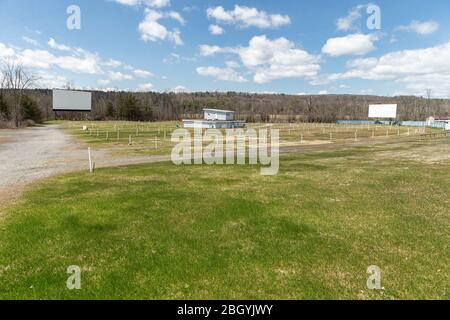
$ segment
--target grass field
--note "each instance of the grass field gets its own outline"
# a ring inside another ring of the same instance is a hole
[[[75,173],[49,179],[29,187],[22,199],[0,216],[0,298],[59,299],[107,299],[332,299],[450,299],[450,200],[450,143],[448,139],[342,149],[335,151],[289,154],[281,158],[280,174],[272,177],[260,177],[259,168],[252,166],[176,166],[166,163],[98,170],[95,174]],[[82,290],[71,291],[66,288],[66,270],[71,264],[82,267]],[[382,291],[371,291],[366,288],[367,268],[370,264],[382,268]]]
[[[81,121],[83,122],[60,122],[69,132],[82,139],[92,146],[110,149],[119,155],[162,155],[169,154],[175,144],[171,142],[171,136],[173,131],[183,124],[178,122],[167,122],[149,123],[116,121],[94,122]],[[276,124],[256,123],[246,125],[250,129],[258,129],[263,128],[278,129],[280,137],[280,146],[302,146],[326,144],[340,144],[365,141],[387,140],[392,141],[407,137],[418,138],[422,135],[443,132],[438,129],[380,125],[349,125],[327,124],[312,124],[308,123],[296,124]],[[88,127],[86,131],[80,130],[84,126]],[[224,137],[226,131],[222,130]]]

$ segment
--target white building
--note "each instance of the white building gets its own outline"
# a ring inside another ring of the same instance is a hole
[[[448,117],[436,117],[438,118],[433,117],[429,117],[426,122],[427,124],[427,126],[431,126],[436,127],[445,128],[445,130],[450,130],[450,118]]]
[[[204,109],[204,118],[205,120],[209,120],[218,121],[218,120],[223,121],[233,121],[234,119],[235,113],[236,112],[227,110],[211,109]]]
[[[204,120],[183,120],[184,128],[215,129],[224,129],[245,128],[245,121],[234,120],[235,116],[235,112],[233,111],[214,109],[204,109]]]

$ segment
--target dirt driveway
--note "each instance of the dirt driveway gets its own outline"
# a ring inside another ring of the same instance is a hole
[[[81,170],[88,170],[87,145],[66,133],[54,124],[49,126],[29,128],[16,130],[0,130],[0,139],[4,142],[0,143],[0,203],[18,192],[25,185],[36,180],[66,172]],[[102,167],[160,161],[168,159],[161,157],[151,157],[119,158],[111,156],[108,152],[101,150],[93,150],[92,154],[97,167]]]

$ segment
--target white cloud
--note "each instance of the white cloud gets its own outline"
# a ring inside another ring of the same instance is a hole
[[[226,61],[226,66],[230,68],[235,69],[240,67],[239,63],[238,63],[235,61]]]
[[[354,7],[348,12],[347,16],[339,18],[337,21],[336,26],[337,26],[337,30],[342,31],[347,31],[355,29],[354,26],[355,22],[359,20],[362,16],[361,11],[367,7],[367,5],[359,5]]]
[[[319,57],[310,54],[304,50],[296,47],[294,43],[284,38],[280,38],[273,40],[268,39],[265,35],[253,37],[250,41],[248,47],[240,47],[234,48],[204,45],[200,46],[200,54],[204,56],[211,56],[220,53],[231,53],[239,55],[242,63],[249,71],[253,73],[253,80],[257,83],[266,83],[277,79],[292,78],[310,78],[316,76],[320,68]],[[229,67],[228,69],[234,69]]]
[[[133,70],[134,75],[141,78],[148,78],[154,76],[154,74],[148,71],[139,69],[134,69],[136,70]]]
[[[1,60],[13,57],[15,56],[15,50],[11,48],[7,47],[7,46],[0,42],[0,60]]]
[[[124,74],[120,72],[118,72],[110,71],[108,74],[109,79],[113,81],[114,81],[133,80],[133,76],[132,76],[128,74]]]
[[[422,36],[431,34],[439,30],[439,25],[437,22],[433,21],[419,22],[421,21],[412,21],[409,25],[405,26],[401,26],[397,28],[398,31],[402,31],[415,32],[420,35],[422,35]]]
[[[250,41],[248,47],[239,48],[239,55],[244,66],[254,73],[253,79],[257,83],[266,83],[277,79],[290,78],[306,78],[315,76],[320,69],[319,61],[318,57],[310,54],[304,50],[296,47],[292,42],[284,38],[280,38],[273,40],[267,39],[266,36],[255,36]]]
[[[170,64],[174,64],[184,62],[192,62],[196,61],[196,59],[191,57],[185,57],[175,53],[171,53],[169,56],[163,59],[163,63]]]
[[[37,40],[24,36],[22,38],[23,41],[27,42],[27,43],[35,46],[39,46],[39,42]]]
[[[111,83],[111,80],[107,79],[100,79],[99,81],[98,79],[98,84],[103,85],[101,86],[108,85]]]
[[[210,66],[208,67],[200,67],[196,69],[197,73],[203,76],[210,76],[216,78],[217,80],[226,81],[237,82],[241,83],[243,82],[247,82],[248,80],[246,79],[235,70],[231,68],[227,67],[228,68],[222,68]]]
[[[216,45],[215,46],[205,45],[200,45],[199,47],[200,51],[200,55],[203,56],[207,57],[208,56],[213,56],[217,54],[232,53],[237,53],[239,49],[227,47],[220,47]]]
[[[113,68],[117,68],[121,66],[122,66],[122,62],[112,59],[110,59],[102,64],[104,65],[104,66]]]
[[[165,13],[157,11],[150,9],[145,9],[145,16],[144,20],[140,23],[138,29],[141,35],[142,40],[147,41],[156,41],[160,40],[165,41],[171,41],[178,45],[182,45],[183,41],[181,40],[180,31],[177,29],[169,30],[163,25],[158,21],[166,18],[173,19],[183,24],[184,22],[181,16],[177,13],[173,12]]]
[[[154,89],[154,85],[151,83],[144,83],[146,84],[141,84],[138,86],[138,90],[141,91],[150,91]]]
[[[171,5],[170,0],[113,0],[116,2],[120,4],[131,6],[145,5],[148,6],[156,8],[160,8],[167,7]]]
[[[177,86],[171,90],[171,92],[178,93],[186,93],[191,91],[187,88],[183,86],[179,85],[180,86]]]
[[[209,30],[212,35],[221,35],[225,33],[225,30],[220,26],[214,24],[209,26]]]
[[[48,44],[51,48],[63,51],[75,51],[74,49],[68,46],[62,44],[58,44],[55,40],[56,39],[50,38],[48,42]]]
[[[53,74],[48,72],[37,72],[36,75],[39,79],[36,84],[36,87],[41,88],[61,88],[63,87],[69,82],[68,79],[62,76]]]
[[[450,42],[429,48],[421,49],[397,51],[383,55],[378,58],[370,58],[356,59],[351,61],[347,64],[348,70],[342,73],[331,74],[324,77],[316,79],[312,84],[324,84],[333,81],[356,78],[367,80],[389,80],[404,84],[409,90],[418,91],[423,90],[427,87],[431,88],[437,93],[444,96],[449,94],[450,80]]]
[[[229,11],[225,10],[222,6],[207,8],[207,17],[210,19],[215,19],[217,23],[233,24],[241,28],[256,27],[264,29],[273,28],[277,28],[291,23],[290,17],[286,15],[274,14],[269,14],[256,8],[252,8],[244,6],[235,5],[234,9]]]
[[[374,42],[378,40],[378,37],[372,34],[352,34],[347,36],[328,39],[326,43],[322,49],[322,52],[329,55],[334,57],[346,55],[364,55],[374,50],[375,49]]]

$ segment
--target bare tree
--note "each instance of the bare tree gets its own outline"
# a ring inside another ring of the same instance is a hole
[[[18,127],[20,123],[22,114],[21,109],[21,105],[22,99],[24,95],[24,91],[33,87],[38,79],[34,74],[29,72],[24,69],[22,63],[16,60],[7,60],[3,65],[0,70],[1,76],[1,87],[11,92],[14,101],[13,106],[14,118],[16,127]]]
[[[431,113],[431,105],[432,93],[432,89],[428,88],[429,89],[426,89],[427,108],[427,112],[429,113]],[[430,116],[432,114],[429,114],[429,115]]]

